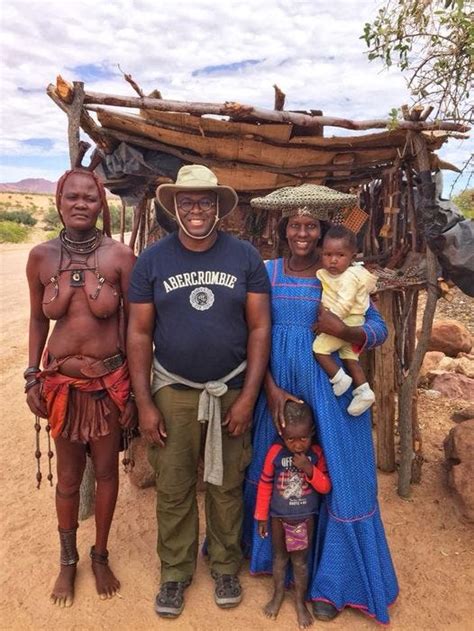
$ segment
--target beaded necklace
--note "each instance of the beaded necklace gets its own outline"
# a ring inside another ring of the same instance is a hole
[[[66,229],[63,228],[59,234],[59,238],[63,246],[70,252],[78,254],[89,254],[95,251],[100,246],[103,235],[96,227],[95,230],[95,234],[87,240],[77,241],[69,238],[66,233]]]

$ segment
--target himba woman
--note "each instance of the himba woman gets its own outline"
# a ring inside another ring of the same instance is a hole
[[[57,461],[56,505],[60,545],[60,570],[51,594],[51,602],[59,606],[72,606],[78,556],[76,534],[78,525],[79,491],[88,451],[92,459],[97,483],[95,508],[96,536],[90,555],[98,595],[103,599],[115,596],[120,584],[108,565],[107,543],[118,491],[118,458],[123,431],[131,428],[135,422],[135,405],[131,399],[127,364],[123,353],[128,281],[135,259],[133,252],[126,246],[110,239],[110,216],[103,185],[92,171],[81,167],[66,172],[58,182],[56,197],[57,208],[64,227],[58,237],[33,248],[26,265],[30,293],[29,364],[24,374],[28,405],[36,416],[48,419],[56,449]],[[102,211],[103,231],[95,226]],[[46,347],[51,319],[56,321]]]

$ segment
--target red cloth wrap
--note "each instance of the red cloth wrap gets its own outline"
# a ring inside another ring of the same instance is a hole
[[[112,401],[116,405],[120,412],[124,411],[130,392],[130,382],[128,366],[125,361],[121,366],[112,372],[99,378],[80,378],[70,377],[57,372],[49,372],[47,368],[41,373],[42,393],[46,401],[48,416],[52,437],[56,438],[62,434],[67,420],[71,418],[71,426],[67,437],[74,441],[86,442],[90,439],[96,439],[110,433],[106,418],[111,411],[107,404],[107,397],[94,399],[89,395],[86,400],[82,393],[91,393],[105,390]],[[76,410],[71,407],[75,404],[80,408]]]

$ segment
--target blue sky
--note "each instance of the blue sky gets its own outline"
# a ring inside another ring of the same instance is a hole
[[[149,0],[116,0],[100,3],[95,0],[42,0],[14,0],[3,4],[0,15],[2,29],[1,62],[2,107],[0,149],[0,181],[11,182],[28,177],[44,177],[54,181],[68,165],[66,117],[45,94],[46,86],[60,74],[67,80],[82,80],[91,91],[133,95],[131,87],[123,80],[121,69],[132,75],[146,93],[158,88],[166,99],[221,102],[231,100],[272,108],[274,82],[287,94],[286,109],[322,109],[325,114],[358,119],[386,117],[391,109],[410,102],[403,77],[397,70],[385,71],[376,63],[366,60],[364,43],[360,39],[364,24],[375,14],[380,2],[364,0],[262,0],[256,1],[176,0],[173,4]],[[443,158],[460,166],[472,151],[472,142],[452,140],[439,151]],[[326,127],[325,135],[340,135],[342,130]],[[450,175],[446,180],[445,193],[449,192]]]

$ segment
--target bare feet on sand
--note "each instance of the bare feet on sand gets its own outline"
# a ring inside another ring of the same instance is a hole
[[[120,588],[120,583],[111,570],[108,564],[108,553],[97,553],[93,547],[90,553],[92,570],[94,574],[96,582],[96,588],[100,598],[104,600],[115,596]]]
[[[263,609],[263,611],[266,617],[272,619],[276,619],[280,609],[283,600],[284,592],[275,591],[271,600],[267,603]]]
[[[71,565],[62,565],[60,571],[53,588],[50,598],[50,602],[55,605],[61,607],[69,607],[73,604],[74,596],[74,586],[76,574],[76,564]]]
[[[295,603],[297,615],[298,623],[300,629],[305,629],[312,625],[314,621],[311,614],[304,603]]]

